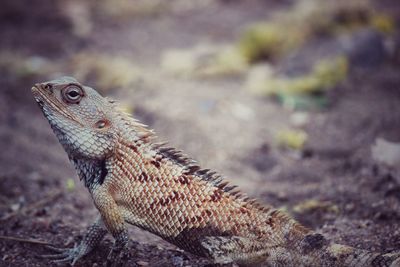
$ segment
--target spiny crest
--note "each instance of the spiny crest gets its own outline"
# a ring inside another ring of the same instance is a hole
[[[157,143],[159,144],[154,144],[153,147],[154,148],[164,157],[172,160],[183,167],[189,166],[193,166],[196,162],[192,159],[183,154],[182,151],[176,149],[171,147],[164,147],[165,143]]]
[[[152,140],[156,138],[156,136],[153,130],[148,129],[148,126],[142,123],[136,119],[132,117],[132,115],[124,110],[120,107],[115,100],[112,100],[107,98],[108,102],[113,106],[116,111],[118,111],[118,117],[121,123],[125,126],[124,129],[127,129],[131,135],[135,142],[136,141],[141,141],[145,143],[149,143]]]
[[[200,177],[201,179],[211,183],[215,186],[220,188],[227,192],[228,190],[234,188],[233,186],[227,187],[226,188],[227,182],[223,182],[223,178],[215,172],[213,172],[208,169],[202,169],[197,165],[196,161],[190,158],[186,155],[182,153],[183,152],[172,147],[164,147],[165,143],[157,143],[152,146],[164,157],[174,161],[176,163],[183,167],[184,169],[183,173],[187,175],[194,175]]]
[[[236,188],[238,186],[229,185],[229,182],[224,181],[223,177],[215,172],[208,169],[202,169],[197,165],[196,161],[184,154],[181,151],[174,148],[165,146],[167,143],[155,143],[151,146],[154,149],[165,158],[167,158],[173,161],[178,164],[184,168],[183,173],[187,175],[194,175],[210,183],[224,191],[229,192]],[[235,194],[240,195],[236,191]]]

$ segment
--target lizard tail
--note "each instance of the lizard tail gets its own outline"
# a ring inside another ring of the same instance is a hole
[[[389,253],[385,254],[375,253],[366,250],[358,249],[353,247],[331,243],[320,234],[316,233],[312,233],[304,237],[298,246],[301,257],[299,260],[301,266],[338,266],[361,267],[400,267],[400,253]]]
[[[339,263],[334,266],[338,266],[367,267],[396,267],[394,266],[400,267],[400,253],[386,253],[388,254],[373,253],[369,251],[355,248],[347,246],[335,244],[330,244],[327,248],[328,255],[332,257],[331,259]]]
[[[277,245],[235,236],[231,237],[220,236],[216,237],[205,237],[201,244],[208,252],[215,262],[225,264],[233,261],[242,266],[288,266],[292,267],[296,266],[309,267],[315,266],[344,267],[400,267],[400,253],[388,253],[386,254],[372,253],[366,250],[358,249],[353,247],[331,243],[322,235],[314,232],[310,232],[301,238],[296,240],[288,240],[289,242],[284,245]]]

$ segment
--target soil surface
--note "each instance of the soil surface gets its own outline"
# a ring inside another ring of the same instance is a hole
[[[374,162],[370,150],[377,137],[400,143],[400,60],[395,55],[376,66],[352,69],[346,81],[328,92],[329,104],[326,108],[307,112],[308,119],[303,128],[309,136],[305,145],[301,150],[284,149],[276,145],[275,135],[278,130],[293,127],[293,111],[286,109],[272,99],[255,95],[243,89],[243,80],[237,77],[209,79],[173,77],[162,72],[159,62],[163,51],[167,49],[192,47],[201,42],[233,42],[247,23],[268,19],[273,13],[290,8],[291,1],[260,0],[242,1],[214,1],[159,13],[110,20],[95,12],[90,15],[91,30],[85,34],[77,33],[64,1],[36,0],[11,1],[4,0],[0,13],[0,49],[16,58],[30,58],[34,65],[44,59],[62,64],[81,51],[119,55],[131,60],[145,73],[135,88],[114,90],[99,88],[102,94],[110,96],[133,108],[134,116],[155,129],[160,140],[166,140],[200,162],[203,167],[217,170],[249,195],[261,201],[286,210],[303,224],[322,233],[333,241],[373,251],[388,252],[400,250],[400,173]],[[32,97],[30,90],[32,84],[69,73],[49,70],[44,73],[21,73],[2,63],[0,73],[0,236],[44,241],[60,247],[71,247],[80,240],[85,229],[93,221],[97,214],[87,191],[77,178],[74,170]],[[182,251],[153,235],[131,227],[131,252],[127,260],[127,266],[205,266],[208,262]],[[45,266],[52,263],[38,256],[51,253],[42,245],[0,238],[0,266]],[[79,262],[76,266],[101,266],[113,240],[108,236],[98,249]],[[394,1],[377,1],[377,8],[390,12],[399,21],[399,4]],[[306,61],[315,51],[312,46],[303,50],[297,58]]]

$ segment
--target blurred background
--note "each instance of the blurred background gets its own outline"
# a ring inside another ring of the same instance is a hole
[[[0,6],[0,266],[42,266],[49,263],[37,256],[46,252],[39,240],[61,246],[72,246],[82,237],[83,229],[94,220],[96,213],[89,196],[32,97],[30,89],[33,84],[66,75],[71,76],[120,102],[123,108],[155,130],[161,140],[166,140],[200,162],[201,166],[217,170],[249,195],[286,211],[307,226],[317,230],[334,241],[375,251],[389,252],[400,249],[400,139],[400,3],[396,0],[337,0],[212,0],[196,1],[174,0],[114,0],[58,0],[2,0]],[[204,266],[202,260],[181,251],[154,236],[132,228],[132,253],[128,263],[133,266]],[[93,262],[102,262],[112,241],[109,237],[97,251],[80,262],[80,266],[94,266]]]

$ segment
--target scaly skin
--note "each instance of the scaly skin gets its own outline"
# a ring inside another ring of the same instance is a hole
[[[100,214],[99,218],[89,229],[79,246],[72,249],[51,248],[58,254],[47,256],[58,262],[69,262],[74,264],[82,257],[89,253],[101,240],[107,231],[111,233],[115,239],[115,243],[108,257],[108,263],[118,265],[128,242],[127,225],[132,224],[157,235],[183,249],[194,254],[212,259],[216,263],[226,263],[233,262],[246,266],[400,266],[397,254],[376,254],[346,246],[331,243],[319,234],[307,229],[283,213],[269,206],[264,206],[246,197],[225,182],[215,173],[198,167],[193,160],[189,159],[176,150],[153,142],[154,134],[144,126],[119,110],[113,102],[100,96],[94,89],[80,84],[74,78],[64,77],[60,79],[35,85],[32,89],[33,95],[76,169],[80,178],[86,185]]]

